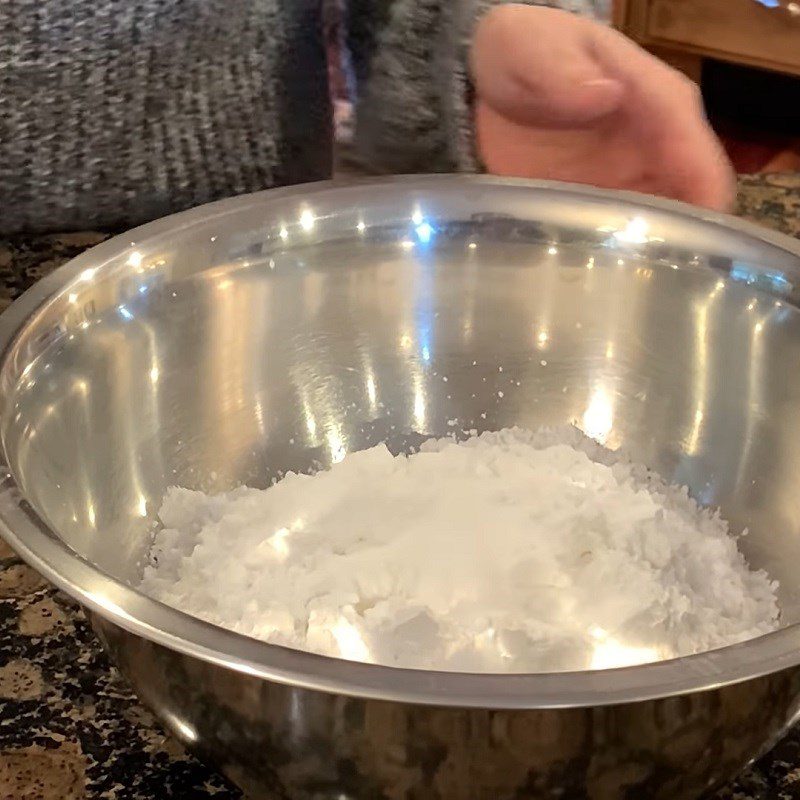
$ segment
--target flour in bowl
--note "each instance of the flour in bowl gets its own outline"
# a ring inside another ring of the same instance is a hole
[[[156,536],[141,589],[166,603],[221,626],[282,645],[345,658],[406,667],[492,672],[527,672],[589,669],[629,665],[712,649],[767,633],[778,626],[777,586],[762,572],[751,571],[719,514],[699,508],[684,489],[669,486],[651,472],[598,445],[573,428],[533,431],[510,429],[474,436],[459,443],[451,439],[429,440],[416,455],[394,457],[384,445],[350,454],[330,469],[312,476],[291,473],[267,490],[243,488],[216,497],[180,488],[169,489],[160,514],[164,527]]]

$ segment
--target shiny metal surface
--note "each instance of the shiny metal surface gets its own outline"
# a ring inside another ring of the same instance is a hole
[[[0,431],[8,475],[0,494],[2,534],[35,566],[91,609],[96,627],[127,676],[175,734],[209,756],[257,795],[299,798],[691,797],[724,779],[788,726],[797,711],[800,653],[800,491],[800,312],[800,250],[795,242],[734,220],[631,195],[494,178],[433,176],[344,186],[316,185],[234,199],[159,221],[104,244],[63,267],[17,302],[0,320]],[[742,546],[751,562],[779,579],[785,628],[772,635],[717,652],[623,670],[514,676],[426,673],[345,662],[270,646],[208,625],[143,597],[135,589],[162,493],[172,484],[219,491],[244,482],[261,487],[285,469],[307,470],[384,439],[399,450],[424,436],[450,433],[454,417],[462,430],[574,422],[612,447],[621,446],[726,515],[735,530],[750,529]]]

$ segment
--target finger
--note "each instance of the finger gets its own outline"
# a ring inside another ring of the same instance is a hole
[[[718,211],[731,211],[736,193],[735,174],[724,151],[710,130],[705,130],[698,125],[696,131],[689,130],[684,138],[665,142],[664,162],[669,167],[672,174],[672,194],[677,198],[696,205]]]
[[[565,12],[549,8],[514,5],[505,5],[492,10],[479,24],[473,43],[471,62],[474,81],[481,100],[514,122],[556,127],[574,127],[588,124],[607,116],[620,106],[625,88],[620,81],[607,75],[592,55],[591,36],[584,21]]]
[[[612,29],[593,26],[591,32],[593,37],[592,48],[596,59],[607,73],[626,84],[626,106],[630,108],[631,122],[640,125],[642,138],[652,143],[655,152],[660,153],[661,170],[670,177],[669,194],[679,199],[715,210],[730,210],[735,196],[735,175],[722,146],[705,117],[701,95],[695,84]]]
[[[692,90],[694,100],[689,99],[671,115],[670,122],[663,125],[657,135],[657,140],[667,172],[672,175],[674,193],[678,198],[697,205],[715,210],[728,211],[732,208],[735,197],[736,187],[735,173],[722,145],[705,117],[699,92]]]

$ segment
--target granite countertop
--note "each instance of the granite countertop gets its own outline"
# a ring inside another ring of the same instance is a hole
[[[0,800],[69,800],[178,798],[236,800],[242,795],[213,770],[197,762],[161,730],[151,714],[139,704],[105,656],[77,605],[50,586],[0,541]],[[0,239],[0,310],[41,277],[90,246],[108,238],[106,234],[91,232]],[[734,783],[719,793],[716,800],[800,800],[800,728],[796,730]],[[740,182],[739,214],[773,228],[800,237],[800,174],[744,177]]]

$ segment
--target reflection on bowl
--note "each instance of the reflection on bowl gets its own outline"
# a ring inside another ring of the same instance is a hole
[[[0,429],[9,476],[0,498],[3,533],[27,560],[90,608],[95,626],[120,667],[172,731],[258,796],[329,798],[693,797],[729,776],[792,723],[800,693],[800,598],[798,594],[800,434],[800,315],[796,309],[800,254],[796,243],[736,221],[693,212],[678,205],[607,192],[489,178],[440,176],[283,190],[229,200],[163,220],[98,246],[43,281],[2,316]],[[702,655],[625,669],[543,675],[479,675],[401,670],[310,655],[242,637],[164,607],[136,591],[156,512],[168,485],[222,491],[241,484],[265,486],[285,471],[324,467],[372,444],[447,434],[451,418],[471,419],[478,430],[574,423],[612,448],[620,446],[707,505],[719,505],[735,531],[750,529],[741,546],[751,563],[780,581],[784,628],[769,636]]]

